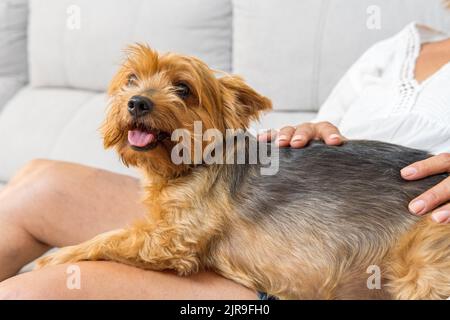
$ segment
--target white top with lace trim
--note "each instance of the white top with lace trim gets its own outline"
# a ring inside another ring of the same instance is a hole
[[[449,35],[418,24],[414,22],[405,27],[401,32],[391,38],[376,44],[365,53],[350,69],[340,81],[320,110],[316,121],[329,121],[338,126],[344,136],[353,139],[368,139],[388,142],[425,150],[433,153],[450,152],[450,61],[422,83],[418,83],[415,78],[415,66],[422,44],[447,39]]]

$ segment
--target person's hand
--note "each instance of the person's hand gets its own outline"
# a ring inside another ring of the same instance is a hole
[[[433,220],[439,223],[450,223],[450,176],[432,188],[416,198],[409,203],[409,209],[412,213],[420,215],[427,213],[434,209],[432,216]],[[450,153],[445,153],[431,157],[425,160],[414,163],[401,170],[402,177],[407,180],[416,180],[436,174],[450,172]]]
[[[318,139],[323,140],[328,145],[341,145],[346,139],[342,136],[337,128],[332,124],[328,122],[321,122],[317,123],[305,123],[295,127],[289,126],[284,127],[278,132],[275,130],[271,130],[258,136],[259,141],[272,141],[274,138],[276,144],[281,147],[301,148],[307,145],[311,140]]]

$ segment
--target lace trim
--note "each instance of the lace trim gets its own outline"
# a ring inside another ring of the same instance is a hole
[[[419,91],[419,85],[415,79],[414,70],[415,72],[415,65],[420,52],[421,44],[420,37],[415,24],[413,24],[407,29],[404,53],[404,61],[400,72],[398,84],[397,83],[398,90],[397,92],[398,96],[392,109],[394,113],[403,112],[411,110],[416,101]]]

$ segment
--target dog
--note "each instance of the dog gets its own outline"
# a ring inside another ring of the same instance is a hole
[[[271,109],[271,101],[258,93],[237,76],[226,74],[220,77],[204,63],[196,58],[172,53],[160,54],[145,45],[135,45],[129,48],[127,59],[113,79],[109,89],[111,101],[102,130],[105,148],[115,148],[124,163],[142,170],[148,216],[130,227],[105,233],[79,245],[63,248],[39,261],[38,267],[89,260],[108,260],[150,270],[174,270],[180,275],[188,275],[203,270],[212,270],[247,287],[281,299],[445,299],[450,296],[450,225],[435,224],[428,216],[418,217],[408,213],[407,202],[447,177],[443,174],[412,182],[402,181],[399,170],[412,162],[430,157],[426,152],[374,141],[348,141],[342,146],[327,146],[317,141],[302,149],[279,149],[279,172],[274,175],[261,175],[262,164],[205,164],[173,163],[171,155],[176,143],[169,138],[179,127],[192,133],[195,120],[201,122],[203,130],[214,129],[224,132],[228,129],[245,129],[264,112]],[[371,270],[380,270],[380,286],[370,286]],[[248,141],[243,148],[248,149]]]

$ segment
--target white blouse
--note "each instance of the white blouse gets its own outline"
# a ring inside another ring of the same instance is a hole
[[[450,152],[450,62],[422,83],[418,83],[414,77],[416,61],[419,55],[422,44],[447,39],[449,35],[412,22],[394,37],[378,43],[368,50],[350,69],[337,85],[326,102],[321,107],[316,121],[329,121],[336,125],[347,138],[378,140],[426,150],[432,153]]]

